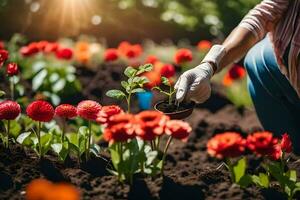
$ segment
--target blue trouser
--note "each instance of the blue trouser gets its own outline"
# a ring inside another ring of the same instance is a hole
[[[267,37],[255,45],[247,54],[245,60],[245,64],[248,74],[248,88],[257,113],[257,115],[264,129],[272,132],[276,135],[279,136],[286,132],[291,136],[294,148],[297,153],[300,153],[300,100],[296,92],[287,79],[279,70],[272,45],[268,37]]]

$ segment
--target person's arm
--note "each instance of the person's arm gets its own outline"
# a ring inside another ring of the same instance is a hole
[[[205,57],[200,65],[183,73],[180,77],[175,85],[175,89],[177,89],[176,100],[180,102],[186,97],[200,103],[206,101],[209,97],[211,92],[210,83],[210,78],[217,72],[243,57],[252,46],[266,35],[266,33],[273,29],[275,25],[286,10],[289,4],[289,0],[264,0],[248,13],[241,22],[231,33],[226,39],[222,45],[214,45]]]

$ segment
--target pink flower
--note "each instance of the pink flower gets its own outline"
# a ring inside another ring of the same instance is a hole
[[[123,113],[123,111],[119,106],[115,105],[111,105],[109,106],[103,106],[101,110],[98,114],[96,121],[101,124],[106,125],[109,121],[109,119],[113,116],[118,114]]]
[[[172,137],[183,141],[186,142],[190,133],[192,130],[192,129],[188,123],[180,120],[171,120],[166,122],[166,128],[165,133],[168,135],[172,136]]]
[[[98,114],[100,111],[102,107],[100,104],[95,101],[89,100],[84,100],[79,103],[77,107],[77,114],[84,119],[94,121],[96,121]]]

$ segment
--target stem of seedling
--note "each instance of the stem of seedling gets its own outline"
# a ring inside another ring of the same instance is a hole
[[[119,142],[118,146],[117,146],[120,159],[120,164],[118,168],[118,178],[120,182],[122,178],[122,176],[120,166],[122,166],[123,160],[123,149],[122,151],[123,146],[122,142]]]
[[[13,75],[10,79],[10,83],[11,95],[11,99],[14,100],[14,95],[15,85],[14,81],[14,77]]]
[[[91,127],[91,121],[89,121],[88,124],[88,132],[89,130],[88,135],[88,141],[87,148],[85,154],[86,152],[86,160],[87,162],[90,158],[90,155],[89,150],[90,152],[91,137],[92,134],[90,133],[92,132]]]
[[[157,138],[157,142],[156,147],[157,151],[159,151],[160,147],[161,136],[158,136]]]
[[[130,111],[131,101],[131,90],[128,94],[127,101],[127,112],[130,113],[131,109]]]
[[[167,151],[172,140],[172,136],[170,136],[167,141],[163,154],[162,161],[161,171],[161,175],[163,175],[164,171],[164,163],[166,158],[167,152]]]

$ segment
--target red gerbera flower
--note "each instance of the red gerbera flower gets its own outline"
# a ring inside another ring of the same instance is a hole
[[[55,109],[55,115],[63,118],[69,119],[73,118],[77,116],[77,111],[76,107],[73,106],[69,104],[62,104],[58,106]]]
[[[124,111],[118,106],[116,105],[111,105],[109,106],[103,106],[101,110],[98,114],[96,121],[101,124],[106,125],[108,122],[110,117],[121,113]]]
[[[56,57],[60,59],[70,60],[73,56],[73,51],[69,48],[60,48],[62,49],[58,49],[56,52]]]
[[[114,48],[109,48],[111,49],[107,49],[104,53],[104,60],[107,62],[113,61],[117,60],[119,56],[118,55],[118,50]]]
[[[8,75],[11,76],[18,75],[19,71],[19,68],[17,64],[15,63],[10,63],[7,65],[7,69],[6,70]]]
[[[135,118],[136,118],[137,127],[135,127],[135,129],[137,136],[138,136],[144,140],[148,140],[149,141],[154,140],[157,136],[161,136],[165,131],[166,122],[169,120],[169,117],[157,111],[143,111],[138,114],[137,114]]]
[[[157,61],[158,63],[158,58],[157,57],[153,55],[149,55],[145,60],[145,63],[149,63],[154,65]]]
[[[273,149],[272,147],[268,156],[270,159],[275,160],[279,160],[281,158],[282,154],[282,150],[280,144],[277,144],[273,146]]]
[[[175,69],[173,65],[171,64],[164,64],[162,68],[161,69],[160,74],[161,72],[161,76],[163,76],[167,78],[169,78],[175,75]]]
[[[39,50],[40,51],[44,51],[44,50],[48,44],[48,41],[39,41],[39,43],[38,41],[36,45]]]
[[[189,49],[186,49],[182,48],[184,49],[179,49],[176,53],[174,57],[174,60],[176,64],[182,64],[192,61],[193,58],[192,53]]]
[[[274,149],[274,146],[278,144],[278,139],[273,137],[273,134],[270,132],[265,131],[261,132],[257,132],[247,136],[247,147],[252,151],[258,155],[261,156],[273,154],[272,153]]]
[[[19,104],[16,102],[9,100],[5,100],[0,103],[0,120],[13,120],[17,118],[21,112],[21,108]]]
[[[30,45],[25,46],[20,49],[20,53],[24,56],[33,56],[31,55],[35,54],[39,52],[39,49],[37,43],[33,42],[33,43],[28,44]]]
[[[212,47],[212,43],[210,41],[206,40],[201,40],[197,45],[198,50],[201,51],[207,51]]]
[[[110,143],[111,144],[115,142],[122,142],[126,141],[135,137],[134,130],[134,123],[135,125],[134,116],[130,114],[121,113],[123,114],[120,114],[114,115],[110,117],[107,126],[104,131],[103,136],[104,140]]]
[[[183,141],[186,142],[190,133],[192,130],[192,129],[189,124],[183,121],[179,120],[171,120],[166,122],[166,128],[165,132],[167,135],[171,135],[172,137]]]
[[[224,158],[237,157],[241,155],[245,150],[245,141],[239,133],[233,132],[226,132],[224,133],[215,135],[215,136],[208,141],[207,146],[207,151],[210,156],[216,157],[221,159]]]
[[[8,58],[9,54],[8,55],[8,51],[1,49],[0,50],[0,68]]]
[[[41,100],[37,100],[28,105],[27,109],[26,110],[27,115],[32,119],[36,121],[43,122],[48,122],[52,120],[54,115],[54,109],[51,104],[46,101]]]
[[[229,69],[229,70],[225,75],[223,79],[223,85],[226,86],[230,86],[233,82],[235,80],[241,79],[245,77],[246,73],[245,69],[242,66],[238,65],[234,65],[233,67]]]
[[[282,135],[282,139],[280,144],[281,146],[282,151],[289,153],[293,152],[292,151],[292,143],[290,138],[288,134],[286,133]]]
[[[141,55],[143,51],[142,46],[138,44],[133,45],[128,42],[124,41],[125,42],[121,42],[118,47],[118,51],[121,52],[119,53],[127,57],[128,58],[133,58],[137,57]]]
[[[79,103],[77,107],[77,112],[78,116],[79,116],[87,120],[90,120],[95,121],[97,118],[98,114],[100,111],[102,107],[100,104],[95,101],[89,100],[84,100]]]
[[[55,42],[51,42],[53,43],[49,43],[45,46],[44,51],[45,53],[49,53],[54,52],[55,53],[59,48],[59,44]]]

